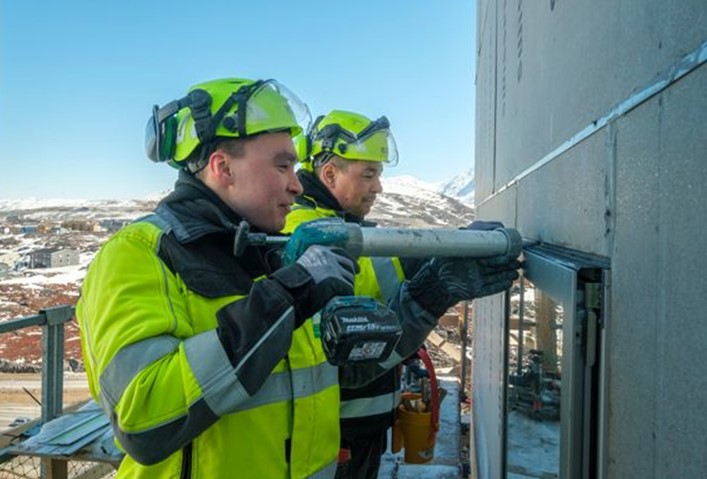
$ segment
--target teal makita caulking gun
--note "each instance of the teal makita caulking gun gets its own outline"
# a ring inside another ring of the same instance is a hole
[[[283,264],[291,264],[311,246],[316,244],[341,247],[353,256],[426,258],[431,257],[467,257],[482,258],[503,255],[518,256],[522,248],[522,238],[516,229],[502,228],[489,231],[443,228],[418,229],[410,228],[362,227],[358,224],[345,222],[339,218],[323,218],[300,225],[291,236],[251,233],[247,221],[239,225],[234,243],[234,255],[240,256],[247,245],[282,245]],[[379,362],[387,359],[403,332],[394,313],[370,297],[346,296],[333,298],[322,310],[320,329],[324,350],[330,363],[339,365],[372,361]]]

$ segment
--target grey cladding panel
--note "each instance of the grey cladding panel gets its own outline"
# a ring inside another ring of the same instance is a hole
[[[704,305],[707,294],[707,237],[707,70],[706,64],[667,91],[663,98],[660,120],[659,169],[660,212],[657,227],[658,233],[659,301],[655,326],[658,338],[657,357],[657,407],[661,414],[657,425],[657,477],[697,478],[707,476],[707,418],[704,407],[707,402],[707,310]]]
[[[707,470],[707,438],[707,416],[703,413],[707,398],[707,376],[704,372],[704,353],[707,348],[707,324],[704,305],[707,289],[705,278],[707,263],[704,249],[707,218],[703,211],[707,194],[707,137],[704,126],[707,121],[707,68],[703,66],[659,96],[627,115],[617,124],[617,197],[616,236],[612,262],[613,300],[609,333],[610,391],[609,416],[609,478],[639,477],[654,478],[665,477],[702,478]]]
[[[524,236],[582,251],[608,257],[605,216],[608,207],[607,198],[607,168],[609,160],[607,148],[606,131],[592,136],[567,152],[557,160],[536,171],[521,181],[517,187],[517,206],[518,228]]]
[[[490,220],[501,221],[507,227],[517,227],[516,203],[517,187],[511,187],[498,194],[477,209],[476,218],[482,220]],[[525,231],[520,230],[521,236],[528,237]]]
[[[552,2],[507,1],[498,3],[498,47],[495,66],[479,64],[479,72],[495,68],[497,72],[496,92],[497,96],[495,187],[498,188],[630,96],[634,92],[650,84],[657,74],[670,68],[677,58],[699,46],[707,37],[707,1],[693,0],[666,3],[653,0],[571,2],[564,0]],[[479,201],[488,186],[478,181]],[[490,93],[480,88],[477,94],[486,96]]]
[[[609,382],[608,466],[610,478],[633,477],[654,478],[655,443],[653,437],[653,421],[646,421],[655,415],[656,382],[655,373],[657,364],[654,352],[657,338],[654,320],[658,304],[658,265],[654,254],[658,248],[655,215],[659,207],[657,166],[659,162],[658,151],[658,110],[655,102],[634,111],[617,124],[617,180],[616,231],[612,263],[612,300],[608,342]]]
[[[476,111],[475,164],[476,198],[484,198],[493,193],[495,125],[494,121],[495,109],[495,71],[494,67],[495,57],[495,5],[492,1],[479,6],[477,13],[477,24],[479,28],[477,59],[479,65],[488,65],[489,68],[477,69],[476,86]]]

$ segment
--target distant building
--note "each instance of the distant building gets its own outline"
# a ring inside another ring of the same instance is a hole
[[[42,234],[47,234],[51,231],[52,225],[47,223],[40,223],[37,227],[37,233]]]
[[[101,228],[98,222],[90,220],[69,220],[62,222],[60,226],[67,229],[76,231],[95,232],[100,232]]]
[[[79,264],[79,255],[77,251],[66,249],[45,248],[33,251],[29,255],[29,268],[53,268]]]
[[[117,231],[130,222],[128,220],[112,219],[106,219],[100,221],[100,225],[103,230],[109,232],[113,232]]]

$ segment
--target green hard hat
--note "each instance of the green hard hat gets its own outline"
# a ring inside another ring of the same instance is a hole
[[[374,121],[361,114],[340,110],[333,110],[328,114],[317,119],[308,135],[308,139],[310,147],[310,157],[316,162],[323,163],[334,155],[350,160],[374,161],[393,166],[398,162],[398,152],[388,119],[384,116]]]
[[[184,161],[192,156],[199,146],[209,144],[220,138],[244,138],[267,132],[288,131],[293,137],[302,133],[309,123],[310,117],[307,105],[282,84],[274,80],[251,80],[235,78],[226,78],[201,83],[192,87],[184,98],[172,102],[161,108],[153,107],[153,116],[148,123],[146,134],[146,146],[148,157],[154,161],[167,161],[173,166],[181,168]]]

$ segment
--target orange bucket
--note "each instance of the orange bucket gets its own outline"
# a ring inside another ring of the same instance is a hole
[[[402,405],[398,410],[398,421],[395,427],[398,427],[402,437],[402,445],[404,448],[404,459],[406,463],[421,464],[426,463],[433,459],[436,440],[436,428],[433,427],[432,414],[428,412],[421,412],[407,411]]]
[[[406,463],[420,464],[427,463],[433,459],[437,433],[439,426],[439,395],[436,376],[433,365],[425,349],[421,348],[418,352],[418,355],[426,367],[429,375],[431,391],[429,410],[427,410],[427,405],[421,401],[421,394],[405,392],[401,395],[402,403],[397,410],[397,416],[392,435],[392,446],[393,452],[398,452],[401,446],[405,448],[404,459]]]

